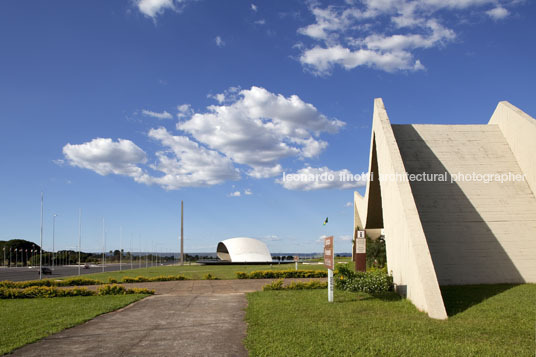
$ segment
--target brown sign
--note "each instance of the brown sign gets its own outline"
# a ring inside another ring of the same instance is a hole
[[[333,236],[329,236],[331,237],[324,238],[324,265],[329,269],[333,270],[334,268],[334,261],[333,240]]]
[[[299,256],[294,256],[293,259],[296,263],[297,262],[299,261]]]

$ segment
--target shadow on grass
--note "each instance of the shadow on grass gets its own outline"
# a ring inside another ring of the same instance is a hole
[[[388,292],[371,294],[360,292],[353,293],[350,295],[340,295],[335,297],[335,302],[340,303],[351,302],[356,301],[379,300],[387,302],[398,301],[402,300],[402,297],[398,293],[392,292]]]
[[[473,285],[451,286],[442,286],[441,289],[443,299],[448,316],[453,316],[466,310],[473,306],[478,304],[487,299],[519,285],[515,284],[494,284],[492,285]]]

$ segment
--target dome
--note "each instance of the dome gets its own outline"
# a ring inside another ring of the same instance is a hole
[[[220,260],[232,262],[271,262],[272,258],[269,250],[265,243],[256,239],[244,237],[238,237],[236,238],[232,238],[219,242],[217,248],[217,255]]]

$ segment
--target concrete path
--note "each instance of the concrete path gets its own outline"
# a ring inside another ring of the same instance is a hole
[[[184,356],[248,356],[242,342],[246,335],[245,310],[247,303],[245,293],[259,290],[273,279],[252,280],[181,281],[128,284],[129,287],[144,287],[155,289],[157,294],[142,300],[117,311],[99,316],[84,324],[68,329],[16,350],[12,355],[19,356]],[[288,281],[309,279],[286,279]]]

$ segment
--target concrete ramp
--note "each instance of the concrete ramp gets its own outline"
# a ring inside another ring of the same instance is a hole
[[[388,268],[392,275],[398,291],[412,300],[417,307],[435,318],[447,318],[442,299],[439,285],[536,282],[536,200],[533,190],[536,182],[536,121],[507,102],[500,102],[488,125],[391,125],[381,98],[375,100],[369,171],[374,177],[367,185],[365,196],[354,194],[354,228],[384,229],[387,249]]]

